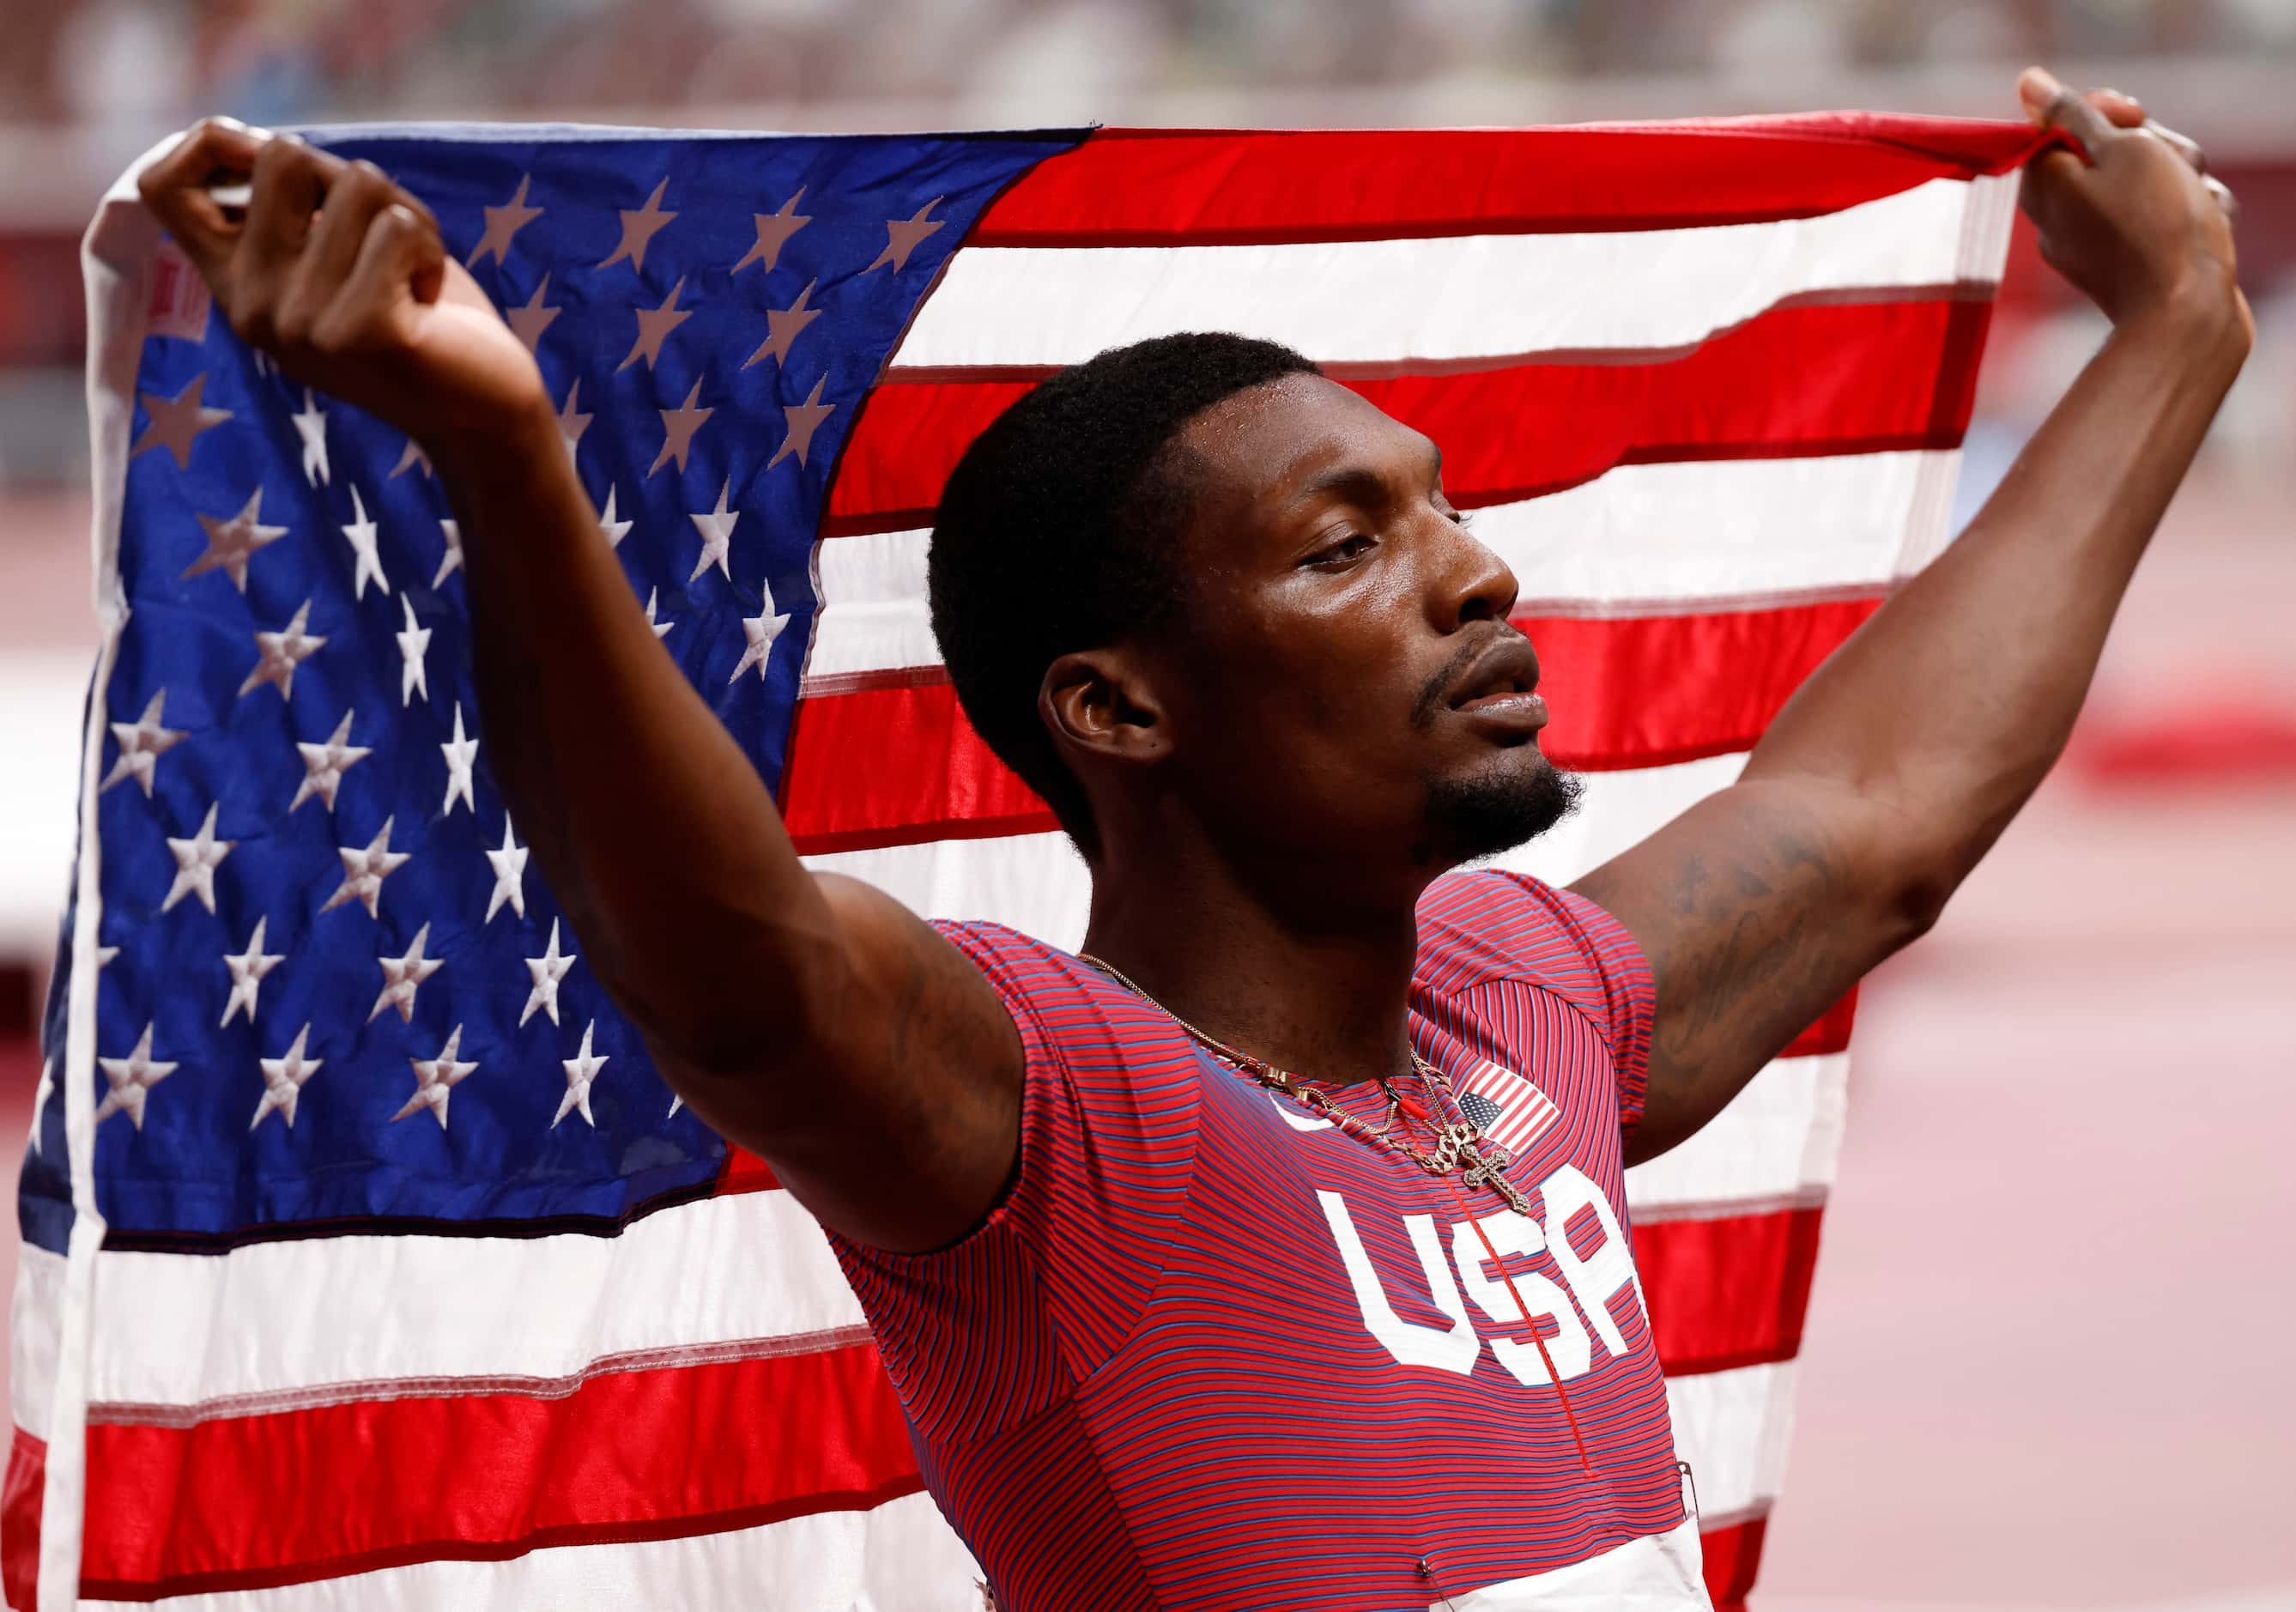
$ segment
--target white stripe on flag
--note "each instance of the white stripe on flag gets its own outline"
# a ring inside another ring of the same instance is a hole
[[[1065,364],[1141,337],[1185,330],[1238,330],[1287,343],[1325,362],[1439,361],[1487,356],[1669,348],[1695,343],[1794,295],[1948,284],[1999,270],[1962,245],[1965,223],[1989,218],[1993,194],[2014,177],[1930,181],[1898,194],[1810,218],[1672,230],[1496,235],[1273,245],[1128,248],[968,248],[958,252],[894,357],[900,368]]]
[[[1788,1361],[1669,1379],[1667,1388],[1677,1456],[1692,1464],[1703,1532],[1762,1514],[1778,1493],[1792,1427],[1795,1362]]]
[[[13,1424],[44,1441],[49,1437],[57,1362],[56,1316],[66,1279],[67,1262],[63,1256],[32,1244],[19,1244],[17,1271],[10,1311],[10,1386]]]
[[[1908,451],[1800,458],[1700,461],[1617,466],[1594,481],[1547,497],[1487,507],[1473,513],[1472,531],[1514,571],[1523,606],[1547,613],[1580,615],[1657,614],[1873,592],[1901,574],[1903,556],[1937,547],[1930,526],[1943,522],[1958,456],[1953,451]],[[806,666],[808,679],[941,663],[926,606],[927,529],[829,539],[817,545],[820,613]]]
[[[184,1407],[238,1396],[355,1394],[347,1386],[409,1378],[566,1378],[608,1357],[860,1329],[866,1323],[817,1225],[786,1191],[771,1189],[689,1203],[643,1217],[617,1238],[348,1237],[252,1244],[211,1257],[106,1250],[98,1259],[96,1324],[89,1398],[96,1403]],[[390,1317],[386,1326],[340,1325],[352,1314]]]
[[[1775,1059],[1761,1070],[1718,1117],[1685,1143],[1626,1172],[1626,1187],[1635,1220],[1639,1222],[1821,1201],[1834,1176],[1846,1115],[1849,1053],[1845,1052]]]

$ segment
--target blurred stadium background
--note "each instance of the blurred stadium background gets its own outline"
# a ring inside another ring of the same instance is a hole
[[[24,1125],[37,1074],[32,1004],[51,952],[70,854],[79,707],[93,649],[78,236],[104,185],[160,132],[210,110],[263,122],[485,118],[796,129],[1008,127],[1062,123],[1364,126],[1544,122],[1852,107],[1997,116],[2013,112],[2016,68],[2043,60],[2072,83],[2122,86],[2203,141],[2243,202],[2243,271],[2260,327],[2257,352],[2136,587],[2069,759],[1931,938],[1875,976],[1860,1015],[1850,1130],[1804,1353],[1801,1420],[1757,1600],[1770,1612],[2060,1608],[2296,1608],[2296,1532],[2285,1517],[2296,1431],[2289,1137],[2296,1132],[2296,0],[10,0],[0,53],[0,1115]],[[2020,236],[1997,317],[1962,491],[1972,510],[2103,333]]]

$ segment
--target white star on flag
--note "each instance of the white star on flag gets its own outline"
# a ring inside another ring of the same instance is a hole
[[[222,959],[231,976],[231,991],[219,1026],[228,1025],[234,1013],[243,1008],[250,1026],[255,1023],[259,983],[284,958],[284,954],[265,954],[264,950],[267,917],[259,917],[244,951],[239,955],[226,953]]]
[[[97,1061],[111,1088],[94,1114],[97,1125],[116,1113],[126,1112],[139,1132],[144,1122],[145,1100],[149,1090],[177,1069],[176,1062],[160,1062],[152,1059],[153,1024],[148,1021],[137,1043],[127,1058],[98,1057]]]
[[[402,679],[402,706],[409,705],[418,691],[428,700],[427,679],[424,659],[433,629],[420,627],[415,617],[410,596],[401,596],[406,624],[405,629],[393,636],[403,656]]]
[[[427,454],[415,440],[411,438],[406,441],[400,457],[386,480],[395,479],[411,468],[420,468],[426,478],[432,476],[433,468]]]
[[[441,518],[439,523],[445,546],[444,552],[431,585],[434,590],[443,586],[447,577],[463,566],[463,555],[457,521],[448,518]]]
[[[531,354],[537,352],[539,340],[562,310],[557,307],[545,307],[544,302],[551,277],[545,272],[526,304],[505,312],[505,321]]]
[[[50,1055],[43,1059],[35,1096],[35,1106],[30,1131],[30,1145],[34,1155],[44,1156],[43,1135],[43,1122],[45,1106],[55,1088],[53,1074],[53,1057]]]
[[[188,730],[168,729],[160,721],[167,693],[163,687],[152,695],[136,723],[109,723],[119,746],[119,754],[99,789],[100,794],[127,777],[135,778],[148,800],[153,793],[157,759],[186,736]]]
[[[289,415],[300,439],[302,450],[301,464],[308,482],[314,487],[330,482],[331,474],[325,435],[325,413],[317,406],[313,390],[305,388],[303,410]]]
[[[791,237],[812,220],[810,216],[798,215],[794,210],[806,192],[802,186],[772,214],[753,214],[757,240],[731,272],[735,275],[753,262],[760,262],[769,276],[777,265],[779,252]]]
[[[658,638],[665,637],[676,623],[673,621],[661,621],[657,620],[658,588],[650,589],[645,607],[645,619]]]
[[[690,583],[697,579],[714,563],[730,583],[729,546],[731,536],[741,512],[729,510],[727,505],[731,480],[721,484],[721,492],[714,508],[707,512],[689,512],[689,518],[704,539],[701,554],[688,579]]]
[[[411,858],[411,853],[390,851],[389,843],[396,817],[388,818],[374,839],[364,849],[337,848],[344,870],[343,882],[320,909],[324,913],[355,900],[364,905],[370,917],[378,917],[377,902],[383,880]]]
[[[676,409],[657,409],[666,432],[665,442],[647,472],[649,478],[666,464],[674,460],[679,472],[684,473],[693,437],[715,409],[697,407],[701,381],[697,377],[684,403]]]
[[[427,1106],[432,1112],[442,1131],[447,1129],[450,1090],[479,1067],[478,1062],[459,1062],[456,1057],[463,1024],[455,1024],[439,1055],[430,1060],[409,1059],[417,1081],[416,1090],[390,1119],[393,1123]]]
[[[944,220],[927,220],[927,214],[944,199],[937,196],[906,220],[885,220],[889,238],[887,246],[863,273],[890,263],[897,275],[902,271],[910,254],[922,241],[943,226]]]
[[[200,434],[234,417],[232,410],[203,407],[201,400],[207,374],[202,371],[173,399],[145,391],[137,394],[149,416],[145,430],[139,434],[129,453],[130,461],[156,446],[168,448],[180,469],[186,469],[193,447]]]
[[[573,1058],[562,1060],[568,1083],[551,1124],[553,1130],[571,1112],[578,1112],[594,1130],[596,1123],[591,1110],[589,1098],[592,1084],[611,1055],[593,1056],[592,1049],[594,1019],[586,1024],[578,1054]]]
[[[519,918],[523,918],[522,877],[530,851],[516,843],[512,822],[506,812],[503,847],[482,851],[496,876],[484,921],[488,923],[506,901]]]
[[[239,512],[226,520],[194,511],[207,538],[208,549],[180,574],[184,580],[216,570],[225,571],[239,591],[245,594],[248,566],[254,553],[287,534],[285,526],[265,526],[258,520],[263,490],[259,485]]]
[[[258,1066],[266,1089],[248,1127],[251,1131],[257,1128],[268,1113],[280,1112],[284,1124],[292,1129],[301,1087],[321,1070],[324,1060],[306,1057],[306,1044],[311,1026],[308,1022],[298,1032],[285,1055],[278,1058],[258,1058]]]
[[[455,709],[454,737],[440,744],[449,775],[441,810],[442,817],[450,814],[457,796],[476,813],[473,792],[472,766],[480,744],[476,738],[466,737],[463,715],[458,701]]]
[[[769,586],[761,582],[762,607],[758,616],[743,619],[742,624],[747,642],[743,655],[728,679],[729,684],[739,680],[743,672],[755,666],[761,682],[766,676],[770,648],[791,618],[787,613],[775,613]]]
[[[522,174],[515,193],[504,205],[483,207],[484,231],[465,266],[475,268],[481,259],[490,254],[496,258],[498,266],[504,260],[513,237],[526,225],[542,215],[544,209],[526,205],[531,174]]]
[[[651,309],[640,308],[633,309],[640,332],[625,358],[617,366],[616,374],[643,358],[651,370],[659,363],[662,343],[676,328],[693,316],[693,309],[678,309],[676,305],[685,282],[681,276],[660,307]]]
[[[522,1026],[538,1008],[546,1011],[554,1024],[559,1022],[557,996],[558,987],[577,959],[576,954],[561,954],[558,949],[559,925],[554,919],[544,956],[526,959],[533,984],[519,1022]]]
[[[768,470],[793,454],[801,466],[805,466],[810,442],[819,427],[835,408],[835,404],[824,404],[819,401],[825,382],[825,375],[816,380],[805,403],[783,406],[788,432],[783,443],[767,465]]]
[[[767,309],[768,337],[742,366],[746,369],[770,355],[781,365],[786,363],[791,347],[800,333],[823,311],[808,306],[808,300],[818,282],[809,282],[787,309]]]
[[[388,1007],[396,1008],[404,1022],[410,1024],[419,986],[443,966],[444,959],[429,959],[424,955],[430,924],[426,923],[420,927],[407,951],[398,958],[377,957],[386,982],[367,1017],[370,1023]]]
[[[571,463],[575,460],[580,440],[592,422],[593,415],[578,411],[578,404],[580,379],[578,375],[570,384],[569,393],[558,415],[558,425]]]
[[[316,794],[332,814],[343,775],[349,768],[372,753],[372,747],[350,745],[348,740],[355,712],[346,710],[329,739],[322,744],[296,743],[308,771],[290,805],[292,812]]]
[[[343,536],[350,542],[355,556],[354,598],[363,599],[365,587],[370,576],[385,596],[391,590],[381,566],[377,545],[378,525],[367,516],[359,490],[354,483],[350,489],[354,502],[355,522],[340,527]]]
[[[662,210],[660,205],[666,190],[667,179],[665,176],[640,210],[619,210],[621,225],[621,236],[614,253],[596,267],[602,270],[627,259],[636,272],[642,273],[644,255],[654,235],[678,214]]]
[[[254,636],[258,651],[258,662],[240,687],[237,694],[242,697],[266,682],[277,685],[284,700],[291,699],[291,687],[297,666],[327,642],[326,637],[309,635],[306,630],[312,601],[308,597],[299,607],[287,627],[281,632],[255,631]]]
[[[192,839],[168,838],[167,843],[177,864],[177,871],[160,910],[165,913],[187,893],[196,894],[209,914],[215,913],[214,872],[237,843],[215,839],[218,804],[211,804],[197,834]]]
[[[634,521],[617,519],[616,489],[610,483],[608,498],[605,507],[599,519],[600,530],[609,542],[611,547],[618,547],[635,524]]]

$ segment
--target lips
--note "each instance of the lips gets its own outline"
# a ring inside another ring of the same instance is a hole
[[[1539,664],[1529,639],[1511,630],[1469,667],[1449,692],[1447,703],[1455,711],[1499,704],[1511,697],[1532,695],[1539,679]]]

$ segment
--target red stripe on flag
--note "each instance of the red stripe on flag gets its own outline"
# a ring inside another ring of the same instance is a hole
[[[1735,612],[1612,620],[1521,618],[1517,622],[1537,645],[1554,720],[1543,746],[1559,764],[1590,770],[1628,769],[1747,749],[1805,677],[1878,607],[1878,600],[1861,599]],[[845,851],[950,837],[988,837],[1056,827],[1048,808],[991,753],[966,720],[945,676],[921,682],[921,669],[898,669],[853,691],[808,696],[798,708],[784,777],[783,814],[801,853]]]
[[[1747,1612],[1746,1599],[1755,1582],[1767,1528],[1767,1514],[1709,1532],[1701,1531],[1705,1583],[1717,1612]]]
[[[1743,1215],[1636,1222],[1633,1235],[1635,1253],[1661,1366],[1669,1378],[1787,1360],[1798,1353],[1820,1237],[1822,1209],[1814,1205]]]
[[[1866,598],[1751,610],[1613,620],[1516,617],[1539,654],[1541,687],[1554,713],[1541,746],[1558,765],[1585,770],[1616,770],[1675,763],[1750,748],[1800,684],[1879,607],[1879,599]]]
[[[83,1595],[127,1600],[283,1585],[434,1559],[502,1560],[549,1545],[678,1537],[748,1526],[826,1510],[868,1508],[922,1487],[905,1421],[873,1344],[798,1354],[598,1375],[560,1397],[496,1394],[377,1400],[209,1420],[186,1427],[93,1424],[88,1428]]]
[[[1685,353],[1627,352],[1592,361],[1496,362],[1486,367],[1444,366],[1439,373],[1367,375],[1341,369],[1333,377],[1443,446],[1447,493],[1463,508],[1506,502],[1581,483],[1620,464],[1724,458],[1785,457],[1958,446],[1966,427],[1991,303],[1980,298],[1934,295],[1918,300],[1805,303],[1775,308]],[[973,439],[1047,372],[903,372],[896,368],[867,399],[839,464],[823,530],[830,536],[929,526],[947,475]]]
[[[45,1442],[18,1427],[13,1431],[4,1485],[0,1485],[0,1591],[8,1607],[20,1612],[30,1612],[36,1602],[45,1476]]]
[[[1792,118],[1513,130],[1250,131],[1103,130],[1030,170],[981,215],[969,245],[1077,246],[1215,244],[1683,227],[1810,217],[1901,192],[1929,180],[2007,171],[2050,140],[2024,124],[1829,112]]]
[[[954,837],[985,837],[1056,827],[1049,808],[987,748],[960,709],[954,687],[944,679],[919,684],[914,671],[898,671],[896,685],[805,698],[797,709],[784,775],[782,814],[800,852],[816,853]]]

